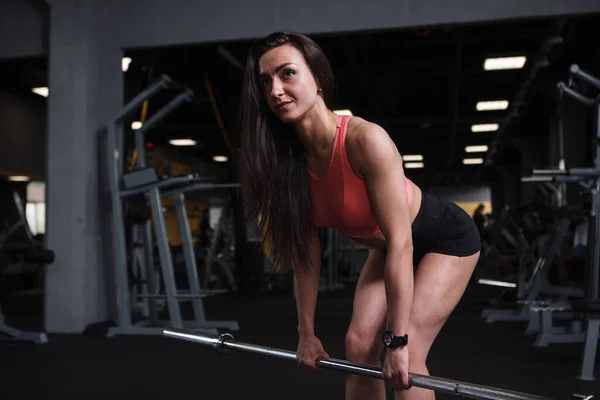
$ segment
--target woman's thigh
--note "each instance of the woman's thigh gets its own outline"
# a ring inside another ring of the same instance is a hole
[[[440,330],[459,302],[463,295],[479,258],[479,253],[470,256],[460,257],[428,252],[421,260],[415,272],[415,277],[410,320],[408,332],[409,338],[409,348],[411,352],[411,359],[425,363],[429,350]]]
[[[479,258],[479,253],[465,257],[450,256],[436,253],[427,253],[420,261],[414,275],[413,299],[408,330],[409,340],[409,348],[416,358],[414,361],[426,362],[417,358],[425,358],[436,336],[462,297]],[[349,335],[364,341],[361,347],[370,349],[369,353],[376,354],[384,348],[380,339],[386,324],[387,306],[384,277],[385,261],[385,250],[371,250],[359,277],[355,291],[352,316],[348,331]]]

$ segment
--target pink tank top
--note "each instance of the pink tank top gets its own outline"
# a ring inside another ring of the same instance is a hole
[[[345,145],[348,123],[352,116],[339,116],[333,145],[332,154],[327,172],[323,178],[316,177],[307,167],[314,216],[313,222],[319,227],[336,228],[344,235],[351,238],[365,238],[377,235],[381,231],[371,206],[365,182],[354,174],[347,157]],[[412,190],[411,181],[405,177],[405,185],[409,204],[412,199]]]

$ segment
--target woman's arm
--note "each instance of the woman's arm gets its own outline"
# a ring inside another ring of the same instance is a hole
[[[387,253],[385,265],[385,286],[388,308],[387,329],[392,330],[396,336],[403,336],[407,331],[413,296],[413,250],[411,224],[403,170],[402,159],[394,143],[385,130],[375,124],[365,123],[358,127],[355,144],[357,151],[353,152],[357,157],[359,169],[365,181],[373,210],[383,234],[387,242]]]
[[[314,317],[320,281],[320,276],[321,252],[317,228],[313,226],[308,242],[310,249],[311,264],[307,266],[297,265],[293,267],[296,299],[298,318],[298,331],[300,335],[307,334],[314,335]]]

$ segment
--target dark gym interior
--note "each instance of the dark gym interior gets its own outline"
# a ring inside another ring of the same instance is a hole
[[[464,295],[432,345],[427,364],[431,376],[554,399],[588,399],[600,392],[597,344],[600,328],[600,248],[598,240],[600,193],[600,3],[591,1],[537,2],[448,0],[347,3],[332,0],[297,2],[274,0],[257,2],[129,1],[124,2],[9,0],[0,3],[0,399],[77,398],[168,398],[344,399],[346,374],[340,371],[305,371],[292,361],[235,351],[221,354],[213,348],[163,335],[166,328],[214,335],[231,332],[235,341],[296,351],[299,339],[292,269],[277,272],[258,232],[258,221],[245,219],[240,187],[240,138],[238,112],[247,54],[255,40],[279,29],[307,34],[324,50],[334,71],[336,113],[355,115],[385,128],[403,158],[405,175],[424,191],[451,201],[470,214],[480,230],[482,245],[478,262]],[[320,228],[321,278],[314,330],[331,357],[346,360],[345,335],[352,315],[354,290],[369,249],[331,228]],[[435,397],[442,399],[468,395],[440,390]],[[495,398],[514,399],[507,392]]]

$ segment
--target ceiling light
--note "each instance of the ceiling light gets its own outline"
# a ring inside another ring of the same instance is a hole
[[[469,153],[485,152],[488,151],[488,146],[486,145],[474,145],[472,146],[466,146],[465,149],[466,152]]]
[[[132,121],[131,128],[134,130],[140,129],[142,126],[142,122],[140,121],[134,121],[133,123]]]
[[[131,64],[132,60],[130,57],[123,57],[122,60],[122,71],[124,72],[128,71],[129,65]]]
[[[500,128],[498,124],[475,124],[477,125],[472,125],[471,130],[473,132],[487,132],[496,131]]]
[[[344,109],[340,109],[342,110],[334,110],[334,114],[335,113],[339,115],[347,115],[351,116],[354,114],[350,111],[352,110]]]
[[[32,92],[44,97],[48,97],[49,93],[49,88],[47,87],[35,87],[31,89],[32,91]]]
[[[228,160],[228,156],[216,155],[212,157],[215,162],[227,162]]]
[[[10,181],[17,182],[27,182],[31,179],[27,176],[11,176],[8,178]]]
[[[424,163],[420,162],[408,162],[410,163],[405,163],[404,166],[405,169],[411,169],[422,168],[424,167]]]
[[[173,139],[169,141],[170,144],[174,146],[192,146],[196,145],[196,141],[191,139]]]
[[[423,156],[421,155],[405,155],[401,158],[405,161],[421,161],[423,160]]]
[[[479,111],[500,110],[504,110],[508,108],[509,102],[506,100],[503,100],[499,101],[488,101],[478,102],[475,108]]]
[[[522,69],[526,61],[526,56],[515,56],[517,57],[512,57],[490,58],[486,59],[484,63],[484,68],[486,71],[497,70]]]
[[[464,159],[463,160],[463,164],[466,165],[470,165],[483,164],[483,158],[466,158]]]

